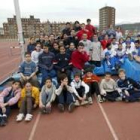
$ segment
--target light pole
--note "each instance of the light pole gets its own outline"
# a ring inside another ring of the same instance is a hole
[[[18,36],[19,42],[21,49],[21,53],[22,61],[24,61],[24,52],[25,54],[24,45],[24,41],[22,27],[21,20],[20,11],[19,4],[18,0],[14,0],[14,4],[15,8],[16,19],[18,30]]]

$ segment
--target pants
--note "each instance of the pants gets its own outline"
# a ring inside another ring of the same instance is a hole
[[[107,92],[107,95],[102,97],[104,97],[104,98],[108,100],[114,102],[112,101],[116,101],[116,98],[121,96],[119,95],[118,91],[113,91],[111,92]]]
[[[43,68],[40,68],[42,75],[42,77],[41,88],[45,83],[46,78],[51,77],[52,78],[56,76],[56,74],[55,70],[51,69],[53,70],[50,70],[50,71]]]
[[[47,99],[50,98],[51,99],[51,93],[45,94],[47,93],[43,93],[41,97],[41,102],[42,100],[43,105],[46,105],[50,100]]]
[[[140,97],[140,91],[136,91],[132,90],[133,91],[129,91],[130,96],[126,96],[126,98],[124,98],[131,102],[139,101]]]
[[[74,102],[72,93],[71,93],[68,91],[62,91],[60,95],[58,97],[58,103],[61,104],[66,104],[64,103],[69,104],[70,104]]]
[[[83,97],[85,93],[85,91],[84,87],[81,86],[80,88],[76,89],[76,90],[81,98],[82,97]],[[74,93],[74,96],[75,100],[78,100],[78,98]]]
[[[97,82],[93,82],[91,83],[87,83],[89,87],[89,90],[88,97],[90,97],[94,95],[95,92],[97,94],[95,95],[100,95],[100,91],[99,84]]]
[[[20,113],[27,114],[31,114],[32,112],[34,100],[32,97],[25,97],[21,102],[21,106],[19,112]]]
[[[12,107],[13,108],[18,108],[17,104],[11,106],[8,106],[10,105],[6,106],[6,113],[5,113],[8,117],[10,115]],[[12,97],[10,96],[8,97],[4,97],[4,103],[8,102]],[[3,112],[2,114],[2,109],[0,107],[0,113],[2,116]]]
[[[36,87],[39,87],[39,83],[37,79],[37,76],[36,75],[34,76],[27,81],[31,82],[32,85]],[[26,81],[21,78],[21,82],[23,86],[24,85]]]
[[[91,62],[90,60],[90,64],[95,65],[97,67],[101,67],[101,61],[96,61],[92,60]]]

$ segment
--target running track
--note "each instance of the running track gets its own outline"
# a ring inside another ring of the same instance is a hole
[[[29,123],[24,122],[17,123],[15,120],[17,113],[18,115],[18,110],[13,110],[13,111],[9,119],[9,122],[7,126],[3,128],[0,128],[0,140],[115,140],[140,140],[140,102],[132,103],[127,103],[117,102],[113,103],[107,102],[101,104],[97,103],[95,99],[93,105],[85,107],[81,107],[77,108],[73,113],[68,113],[67,111],[64,113],[59,113],[56,106],[53,109],[52,114],[48,115],[44,115],[40,114],[38,110],[34,111],[34,115],[33,120]],[[16,42],[2,44],[8,47],[0,46],[0,58],[1,64],[0,71],[0,79],[4,79],[9,73],[16,68],[17,64],[20,60],[19,55],[13,56],[7,56],[3,55],[4,53],[9,54],[8,45],[15,44],[16,46]],[[3,64],[3,60],[9,60],[7,63]],[[15,53],[19,52],[17,49]]]

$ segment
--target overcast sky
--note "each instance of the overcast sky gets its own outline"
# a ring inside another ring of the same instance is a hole
[[[92,22],[95,26],[99,24],[99,9],[105,6],[105,5],[115,7],[116,9],[116,23],[136,22],[140,22],[140,0],[128,0],[130,1],[124,0],[19,0],[20,7],[21,13],[21,17],[29,17],[29,15],[34,15],[36,19],[40,17],[41,21],[45,21],[48,19],[51,21],[73,21],[78,20],[81,22],[85,22],[87,18],[91,18]],[[13,0],[0,0],[0,27],[2,27],[2,23],[7,21],[7,17],[12,18],[15,13]]]

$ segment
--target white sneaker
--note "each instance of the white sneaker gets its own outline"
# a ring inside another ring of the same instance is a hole
[[[82,101],[81,104],[83,106],[89,103],[87,102],[89,101]]]
[[[25,121],[31,121],[31,120],[33,116],[32,114],[26,114]]]
[[[93,101],[91,97],[88,97],[88,102],[89,104],[93,104]]]
[[[74,106],[80,106],[80,104],[78,100],[76,100],[74,104],[76,105]]]
[[[98,94],[97,99],[100,104],[101,102],[102,104],[103,100],[100,94],[99,96]]]
[[[24,116],[24,115],[25,114],[21,113],[17,115],[17,117],[16,121],[19,122],[23,120]]]

